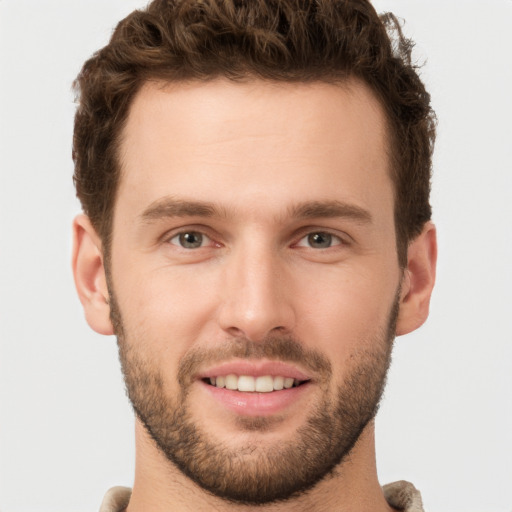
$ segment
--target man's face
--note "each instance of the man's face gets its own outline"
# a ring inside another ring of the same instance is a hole
[[[392,184],[389,177],[385,123],[381,107],[366,87],[355,82],[341,86],[322,84],[274,84],[257,81],[241,84],[220,80],[204,84],[146,85],[137,96],[131,109],[121,145],[122,174],[115,207],[109,284],[113,314],[128,391],[140,420],[169,460],[204,488],[222,497],[243,502],[266,502],[299,494],[328,474],[346,456],[375,413],[385,379],[394,332],[401,278],[396,251]]]

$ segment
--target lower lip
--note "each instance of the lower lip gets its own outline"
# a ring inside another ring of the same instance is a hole
[[[299,386],[287,389],[265,393],[251,392],[243,392],[231,390],[224,388],[218,388],[201,381],[200,383],[207,392],[216,400],[228,409],[238,414],[248,416],[267,416],[282,412],[286,409],[294,404],[307,390],[312,385],[309,383],[305,383]]]

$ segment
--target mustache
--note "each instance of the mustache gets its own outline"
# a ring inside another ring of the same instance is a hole
[[[318,351],[307,348],[297,339],[290,335],[273,334],[266,337],[262,341],[255,342],[243,337],[230,338],[221,345],[212,347],[197,347],[190,350],[180,361],[178,371],[178,381],[182,387],[190,384],[194,376],[202,368],[236,358],[251,360],[265,359],[299,364],[308,371],[320,377],[329,378],[332,374],[332,366],[327,357]]]

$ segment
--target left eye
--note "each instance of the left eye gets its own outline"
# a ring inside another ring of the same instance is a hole
[[[188,232],[183,232],[176,235],[169,240],[170,243],[176,245],[180,246],[186,249],[194,249],[202,247],[211,242],[211,240],[207,236],[202,233],[194,231],[190,231]]]
[[[313,232],[304,237],[298,242],[297,246],[304,247],[308,247],[316,249],[323,249],[342,244],[343,242],[339,237],[327,232]]]

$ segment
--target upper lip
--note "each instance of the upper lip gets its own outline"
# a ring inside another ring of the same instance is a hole
[[[203,379],[232,374],[239,376],[244,375],[252,376],[256,377],[269,375],[274,376],[282,376],[286,378],[292,378],[301,381],[311,380],[311,376],[303,372],[293,365],[289,363],[278,361],[261,360],[257,361],[251,360],[234,360],[224,362],[208,368],[198,373],[197,378]]]

